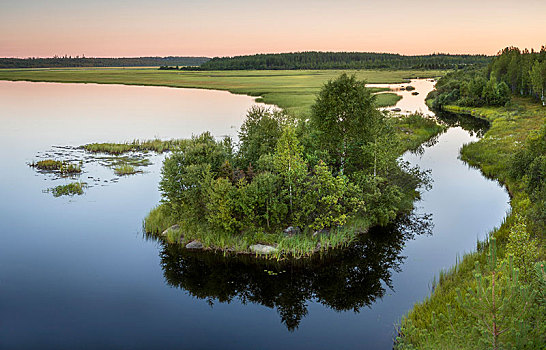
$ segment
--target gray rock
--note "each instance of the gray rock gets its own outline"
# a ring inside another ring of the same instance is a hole
[[[290,236],[298,234],[302,231],[297,227],[290,226],[283,231],[285,234],[286,235]]]
[[[277,248],[268,245],[256,244],[257,245],[252,245],[250,246],[250,250],[255,253],[262,254],[268,254],[273,253],[277,251]]]
[[[201,249],[203,248],[203,244],[201,242],[197,241],[193,241],[189,243],[185,246],[188,249]]]
[[[391,111],[395,112],[399,112],[402,110],[399,108],[392,108]]]
[[[161,233],[162,236],[165,236],[171,231],[179,230],[180,228],[181,227],[177,224],[174,225],[168,228]]]
[[[318,235],[324,234],[328,234],[329,232],[330,231],[326,228],[323,228],[319,230],[314,232],[312,236],[315,237]]]

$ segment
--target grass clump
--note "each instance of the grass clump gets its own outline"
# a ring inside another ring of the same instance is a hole
[[[80,182],[75,182],[64,185],[60,185],[52,188],[47,191],[52,193],[54,197],[67,196],[82,195],[84,192],[84,188],[88,187],[87,186],[86,183]]]
[[[130,152],[146,152],[151,151],[161,153],[181,147],[187,141],[183,139],[163,140],[156,139],[152,140],[143,140],[145,141],[135,140],[131,142],[119,143],[94,143],[83,145],[82,148],[89,152],[96,153],[105,153],[113,155],[117,155]]]
[[[122,164],[118,166],[117,165],[114,169],[114,171],[118,176],[131,175],[140,172],[139,170],[132,165],[128,164]]]
[[[415,113],[405,117],[401,116],[394,119],[394,124],[398,134],[400,135],[401,144],[402,150],[416,150],[425,142],[429,140],[433,137],[441,133],[447,129],[447,127],[438,123],[435,119],[427,117],[419,113]]]
[[[62,161],[51,159],[42,160],[37,162],[33,162],[29,165],[40,170],[47,171],[57,172],[63,175],[68,175],[77,174],[81,173],[82,170],[80,165],[78,165],[64,161]]]

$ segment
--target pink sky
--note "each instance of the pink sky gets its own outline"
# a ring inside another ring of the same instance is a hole
[[[46,1],[26,0],[8,0],[0,6],[0,57],[43,57],[56,55],[117,56],[219,56],[275,52],[304,51],[310,50],[391,52],[412,55],[438,52],[495,54],[498,50],[511,45],[538,49],[546,43],[546,0],[489,0],[427,1],[423,0],[357,1],[294,0],[260,1],[237,0],[225,1],[185,1],[105,0],[83,1],[53,0]]]

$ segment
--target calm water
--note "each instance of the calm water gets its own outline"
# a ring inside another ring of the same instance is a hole
[[[486,179],[458,159],[458,151],[462,144],[477,140],[476,134],[455,126],[439,137],[433,146],[425,147],[421,155],[405,155],[406,160],[432,171],[434,182],[432,189],[424,194],[415,215],[386,228],[373,231],[352,248],[318,261],[287,266],[270,263],[258,265],[208,254],[190,254],[143,237],[141,223],[148,211],[160,201],[157,185],[160,177],[161,156],[150,157],[153,165],[144,168],[146,173],[118,179],[111,169],[93,163],[85,163],[81,180],[91,184],[84,196],[69,198],[55,198],[43,190],[68,181],[37,173],[25,164],[47,154],[86,160],[80,151],[53,146],[74,146],[97,141],[121,141],[156,137],[181,138],[209,129],[215,136],[234,135],[253,99],[223,92],[146,87],[8,82],[0,82],[0,157],[2,164],[0,175],[0,333],[0,349],[77,349],[100,348],[133,349],[208,349],[213,348],[258,349],[301,348],[318,349],[391,348],[394,324],[413,304],[428,295],[433,277],[440,269],[450,267],[463,252],[473,250],[478,239],[500,222],[508,207],[508,194],[496,183]]]

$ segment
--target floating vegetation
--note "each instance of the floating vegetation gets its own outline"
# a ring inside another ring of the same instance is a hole
[[[179,139],[165,140],[155,139],[153,140],[143,140],[145,141],[135,140],[131,142],[119,143],[94,143],[83,145],[82,148],[89,152],[96,153],[105,153],[115,155],[131,152],[142,152],[153,151],[159,153],[170,151],[184,145],[188,141],[185,139]]]
[[[67,196],[82,195],[84,192],[84,188],[86,188],[87,184],[83,182],[75,182],[65,185],[61,185],[48,189],[47,192],[51,192],[52,193],[54,197]]]
[[[29,165],[34,168],[45,171],[50,171],[57,172],[63,175],[79,174],[82,170],[80,165],[78,165],[64,161],[62,161],[51,159],[42,160],[37,162],[33,162]]]
[[[115,167],[114,170],[115,173],[120,176],[136,174],[136,173],[141,172],[140,170],[129,164],[125,163]]]

